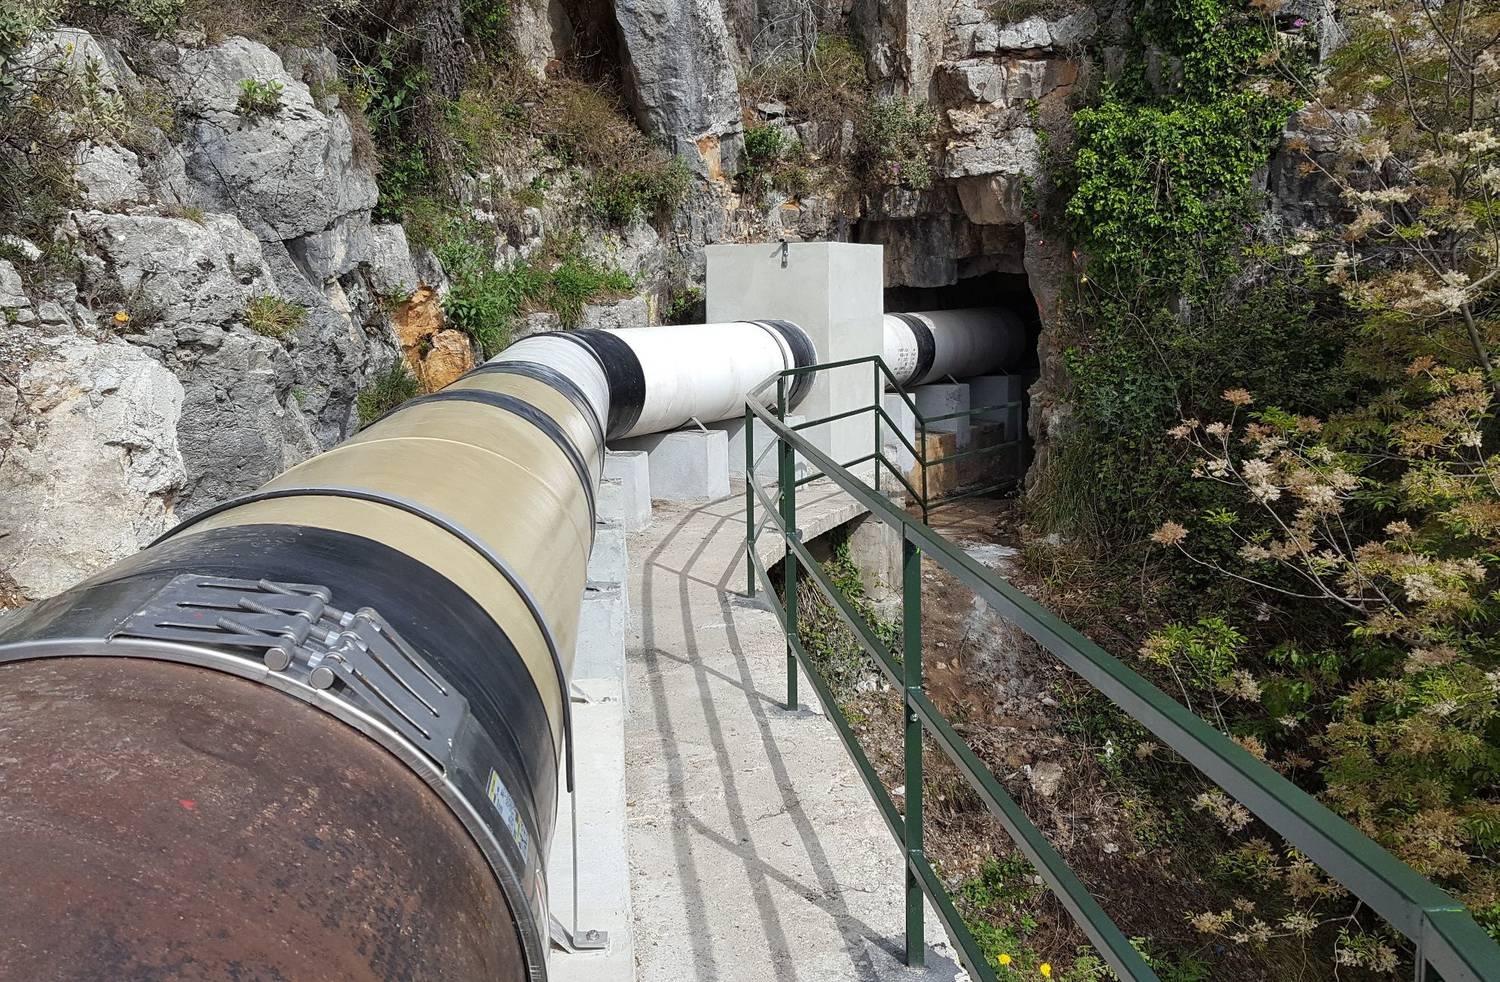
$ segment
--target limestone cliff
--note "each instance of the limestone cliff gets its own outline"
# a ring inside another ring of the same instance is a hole
[[[422,387],[440,387],[480,356],[472,337],[447,315],[451,273],[411,230],[390,221],[358,92],[370,69],[340,61],[328,47],[269,46],[233,34],[212,42],[187,21],[155,40],[47,26],[10,60],[21,87],[0,96],[26,99],[44,76],[73,94],[58,103],[72,188],[65,211],[45,234],[0,239],[0,567],[26,596],[45,596],[143,544],[183,516],[258,486],[284,467],[343,440],[359,425],[359,396],[402,360]],[[506,61],[539,81],[576,77],[576,93],[604,92],[632,115],[647,143],[687,161],[686,187],[660,214],[638,208],[602,221],[590,172],[605,164],[562,154],[526,95],[505,110],[534,117],[503,132],[508,152],[470,164],[451,183],[464,222],[489,236],[480,265],[502,270],[571,237],[587,261],[618,271],[632,284],[610,303],[535,302],[519,309],[508,335],[575,325],[624,326],[695,314],[706,243],[763,239],[848,239],[883,244],[892,302],[1001,302],[1036,309],[1038,362],[1030,425],[1043,464],[1049,435],[1067,419],[1067,294],[1077,270],[1063,237],[1049,162],[1067,155],[1072,115],[1111,62],[1125,28],[1115,9],[1062,2],[1014,18],[985,0],[856,0],[845,7],[732,0],[524,0],[505,19]],[[1307,207],[1289,167],[1273,163],[1265,179],[1295,207]]]

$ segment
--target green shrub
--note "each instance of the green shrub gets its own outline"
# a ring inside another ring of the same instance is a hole
[[[865,181],[874,188],[895,187],[923,191],[931,186],[935,177],[932,166],[938,117],[928,107],[900,98],[886,98],[866,108],[858,124],[857,143],[858,164]]]
[[[624,225],[638,217],[657,218],[666,216],[683,200],[691,184],[692,174],[683,158],[658,154],[639,164],[606,169],[594,177],[587,188],[586,199],[592,211],[603,220],[615,225]]]
[[[428,208],[435,204],[426,194],[432,183],[432,174],[426,153],[418,146],[411,146],[399,153],[388,153],[382,158],[377,176],[378,198],[373,217],[383,221],[409,221],[413,211]]]
[[[770,125],[758,125],[747,128],[744,135],[744,171],[748,174],[765,171],[777,164],[794,141],[787,138],[778,126]]]
[[[517,189],[510,194],[512,199],[519,207],[541,209],[546,203],[546,192],[550,186],[548,179],[542,176],[538,176],[522,188]]]
[[[307,312],[303,306],[274,295],[262,295],[251,299],[246,307],[244,316],[247,326],[256,333],[280,341],[290,340],[305,325]]]
[[[452,325],[468,334],[482,357],[489,358],[509,344],[510,324],[526,299],[540,289],[540,279],[526,263],[518,263],[504,269],[496,269],[486,249],[480,247],[471,237],[474,232],[458,223],[452,223],[434,250],[450,280],[450,290],[443,302],[444,312]]]
[[[792,115],[801,118],[834,122],[853,117],[869,103],[869,85],[864,57],[857,41],[844,34],[820,34],[809,58],[804,62],[800,56],[777,54],[753,66],[741,81],[744,102],[748,105],[768,101],[782,102]]]
[[[701,322],[705,316],[704,307],[705,298],[702,288],[695,286],[688,286],[673,294],[665,307],[664,323],[677,324]]]
[[[507,52],[509,44],[508,28],[512,11],[508,4],[497,0],[461,0],[461,7],[465,39],[467,43],[477,48],[481,53],[501,57]]]
[[[606,88],[574,79],[559,79],[548,83],[530,116],[532,132],[541,138],[543,145],[567,164],[585,167],[618,167],[642,156],[649,145],[618,96]]]
[[[1066,213],[1094,263],[1104,267],[1095,274],[1147,278],[1182,294],[1202,284],[1217,285],[1232,269],[1237,246],[1245,241],[1250,177],[1266,161],[1286,112],[1282,107],[1256,95],[1237,93],[1211,102],[1177,101],[1161,106],[1132,102],[1110,93],[1099,105],[1074,114],[1079,143],[1074,168],[1075,180]]]
[[[513,158],[518,147],[522,147],[529,134],[530,118],[515,87],[490,79],[486,87],[472,87],[466,90],[448,107],[446,123],[449,134],[460,146],[470,167],[476,168]]]
[[[283,87],[280,82],[273,80],[264,80],[249,78],[240,82],[237,104],[240,112],[244,115],[252,118],[270,116],[280,113]]]
[[[562,259],[551,271],[539,299],[558,315],[563,326],[569,328],[577,326],[587,305],[600,299],[625,293],[634,288],[634,280],[622,271],[605,269],[586,257],[574,255]]]
[[[78,196],[73,176],[72,155],[74,140],[64,123],[65,115],[75,104],[65,80],[54,72],[39,77],[27,71],[24,78],[31,91],[30,98],[9,98],[4,83],[20,84],[20,77],[10,74],[11,66],[0,60],[0,232],[17,235],[40,243],[49,240],[51,231]],[[18,37],[23,28],[14,28]]]
[[[858,697],[859,683],[879,673],[876,665],[820,588],[803,576],[798,583],[798,630],[810,659],[827,682],[841,710],[848,716],[848,706]],[[865,592],[859,569],[852,559],[846,536],[835,544],[833,554],[823,567],[835,588],[867,624],[872,625],[877,637],[896,658],[901,658],[901,624],[880,616]]]
[[[398,358],[387,370],[374,376],[357,397],[357,411],[360,427],[368,426],[388,412],[421,393],[421,383],[412,375],[403,359]]]
[[[479,227],[450,218],[443,225],[440,239],[432,246],[450,281],[450,292],[444,300],[444,310],[452,325],[468,334],[484,357],[492,356],[509,344],[511,325],[516,316],[528,310],[553,310],[566,328],[576,326],[587,304],[631,290],[635,283],[622,271],[606,269],[579,254],[574,243],[548,243],[540,255],[496,269],[488,249],[479,244],[484,238]]]
[[[166,38],[179,24],[184,11],[184,0],[74,0],[62,4],[61,20],[94,31],[115,35],[123,33],[120,28],[142,32],[153,38]]]

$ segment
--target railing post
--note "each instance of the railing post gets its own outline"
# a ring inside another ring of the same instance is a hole
[[[796,709],[798,704],[797,681],[797,662],[792,643],[798,632],[798,590],[797,559],[791,545],[792,537],[797,536],[796,507],[795,449],[791,443],[778,435],[778,465],[782,522],[786,545],[783,562],[787,635],[786,657],[787,677],[785,708],[789,711]],[[778,417],[785,426],[787,412],[787,390],[786,377],[778,377],[777,395]]]
[[[923,733],[912,695],[922,689],[921,586],[921,553],[903,531],[902,554],[902,615],[904,702],[905,807],[904,846],[906,860],[905,903],[906,961],[909,966],[921,967],[925,960],[923,891],[912,867],[912,859],[923,854]]]
[[[746,403],[744,436],[746,448],[745,492],[746,506],[746,561],[747,585],[746,596],[752,598],[756,596],[756,578],[754,565],[755,535],[755,496],[754,483],[756,476],[754,471],[755,463],[755,455],[753,433],[754,415],[748,402]]]
[[[928,456],[927,434],[925,420],[915,411],[915,402],[913,408],[918,424],[918,445],[922,467],[922,493],[921,510],[923,523],[928,524],[929,509],[928,468],[927,462]]]
[[[872,414],[875,440],[873,450],[875,456],[873,461],[874,479],[874,490],[878,493],[880,489],[882,445],[882,422],[880,412],[883,388],[880,370],[880,362],[872,362],[872,371],[874,386],[874,402],[872,406]]]

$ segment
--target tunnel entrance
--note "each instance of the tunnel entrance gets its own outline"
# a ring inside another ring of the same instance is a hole
[[[925,478],[929,500],[981,494],[987,488],[996,493],[1022,487],[1032,454],[1026,421],[1027,393],[1039,374],[1037,347],[1042,325],[1026,273],[992,269],[945,285],[926,286],[892,285],[883,291],[887,313],[997,307],[1012,311],[1025,327],[1026,341],[1023,354],[1001,374],[969,379],[960,375],[912,390],[923,416],[939,416],[964,409],[972,410],[1012,403],[1020,405],[978,414],[961,421],[941,421],[931,425],[940,432],[927,434],[926,463],[918,461],[913,472],[917,478]]]

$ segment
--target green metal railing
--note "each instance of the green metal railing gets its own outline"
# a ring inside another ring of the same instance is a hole
[[[882,407],[880,386],[875,392],[875,453],[840,465],[798,432],[857,412],[787,426],[788,379],[800,374],[856,365],[873,359],[858,359],[779,372],[751,391],[746,410],[746,541],[748,595],[764,589],[787,638],[787,709],[796,708],[799,663],[905,857],[906,958],[914,966],[924,961],[923,896],[931,902],[971,976],[989,982],[998,981],[924,852],[922,822],[923,734],[955,765],[1112,969],[1124,980],[1155,980],[1157,976],[1059,855],[923,691],[921,627],[921,562],[924,554],[1136,720],[1334,878],[1413,943],[1417,982],[1500,982],[1500,950],[1459,903],[1143,678],[889,499],[878,488],[883,467],[915,498],[917,493],[882,452],[880,419],[899,432]],[[797,488],[810,479],[795,477],[798,456],[902,536],[902,640],[899,660],[834,584],[802,540],[797,524]],[[905,812],[898,809],[808,654],[798,632],[797,587],[801,571],[810,577],[882,672],[901,691],[904,704]],[[756,552],[756,540],[771,524],[783,536],[783,601],[778,602],[771,577]],[[758,421],[773,437],[779,472],[775,497],[756,479],[755,428]],[[869,484],[847,468],[871,461],[876,465]],[[776,412],[764,408],[765,394],[773,383],[777,390]],[[767,516],[756,524],[757,499]],[[877,379],[889,372],[877,357]]]

